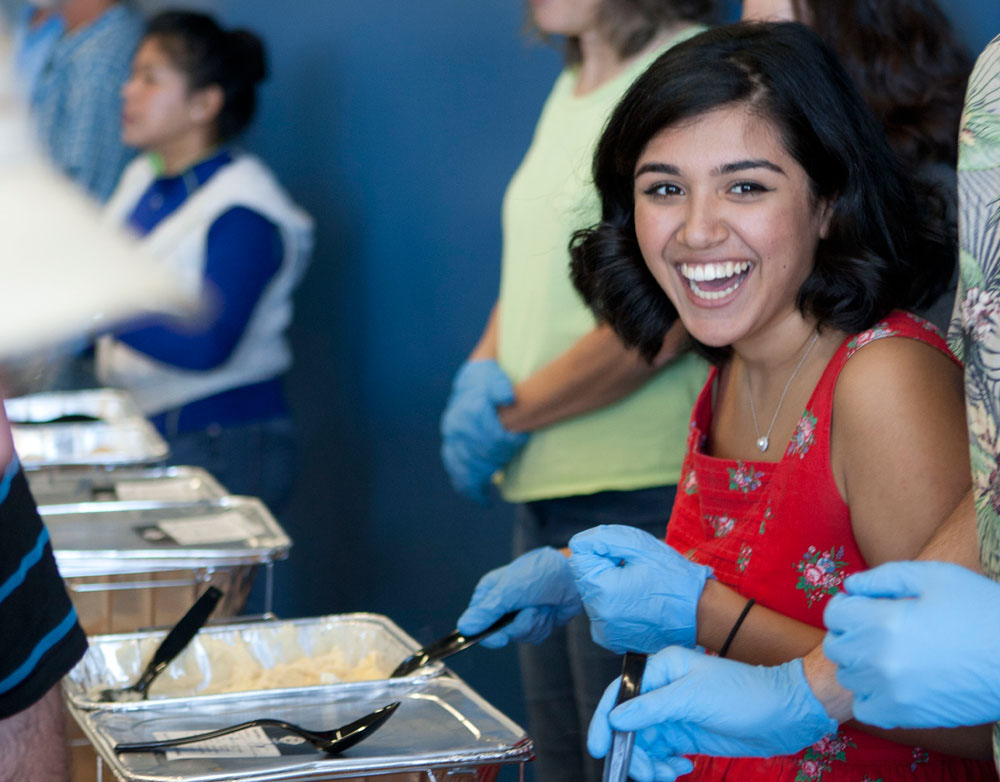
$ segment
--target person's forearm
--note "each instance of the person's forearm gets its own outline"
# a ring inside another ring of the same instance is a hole
[[[805,674],[814,693],[832,718],[844,723],[852,719],[852,694],[837,682],[835,676],[836,666],[824,657],[820,644],[825,634],[823,630],[798,621],[762,606],[755,604],[745,618],[730,646],[726,657],[744,662],[761,665],[776,665],[802,656]],[[863,731],[903,744],[965,757],[989,758],[990,746],[988,726],[951,729],[919,730],[884,730],[852,722]],[[746,599],[734,590],[713,579],[708,580],[698,606],[698,643],[713,652],[720,649],[746,603]]]
[[[70,777],[65,745],[60,686],[56,684],[40,701],[20,712],[0,721],[0,782],[63,782]]]
[[[469,360],[485,360],[496,359],[498,355],[498,304],[494,304],[492,308],[484,331],[469,357]]]
[[[509,431],[533,431],[552,424],[605,407],[626,397],[644,384],[681,351],[687,340],[687,336],[678,322],[668,333],[662,349],[651,365],[634,350],[625,347],[609,326],[599,326],[578,340],[568,350],[515,386],[516,400],[514,404],[499,408],[501,421]]]

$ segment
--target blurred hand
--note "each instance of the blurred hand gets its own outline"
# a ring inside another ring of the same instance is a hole
[[[497,412],[497,406],[512,404],[515,400],[514,388],[495,360],[474,360],[465,362],[456,374],[450,396],[441,420],[442,446],[441,450],[442,460],[455,490],[464,496],[483,504],[487,502],[490,483],[494,473],[506,465],[527,441],[530,434],[510,432],[503,427]]]
[[[612,730],[637,732],[629,774],[637,782],[667,779],[679,756],[693,754],[729,757],[761,757],[790,754],[816,742],[837,729],[837,722],[829,717],[807,684],[800,659],[776,667],[754,666],[672,646],[651,657],[647,663],[639,696],[614,708],[620,678],[608,687],[589,726],[588,749],[594,757],[603,757],[610,749]]]
[[[618,525],[602,525],[576,535],[568,542],[572,553],[570,560],[578,591],[591,622],[591,634],[596,643],[616,653],[631,651],[651,653],[673,644],[693,647],[695,643],[697,605],[711,569],[691,562],[661,540],[639,529]]]
[[[554,627],[564,624],[583,611],[566,557],[554,548],[546,547],[527,552],[507,565],[489,572],[481,578],[474,591],[468,607],[458,620],[457,629],[466,636],[482,631],[506,613],[520,609],[518,616],[506,627],[481,641],[482,645],[493,648],[505,646],[509,642],[525,642],[538,643],[545,639]]]
[[[836,595],[827,605],[824,616],[829,632],[823,643],[824,654],[838,666],[837,680],[854,694],[854,714],[860,721],[884,728],[951,727],[992,722],[1000,718],[1000,584],[956,565],[940,562],[902,562],[886,564],[848,578],[844,585],[847,594]]]

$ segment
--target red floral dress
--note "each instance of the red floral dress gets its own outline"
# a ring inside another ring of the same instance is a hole
[[[914,316],[895,312],[870,330],[847,338],[829,362],[810,399],[779,463],[714,458],[702,452],[712,422],[711,391],[718,372],[713,370],[695,405],[678,495],[668,527],[667,542],[694,561],[712,566],[717,579],[760,604],[819,628],[826,600],[839,591],[846,575],[868,568],[852,534],[850,513],[835,484],[830,461],[830,425],[835,385],[843,365],[863,346],[881,337],[915,338],[947,353],[945,342],[934,326]],[[796,755],[767,759],[698,757],[691,779],[784,782],[889,782],[893,780],[997,780],[994,764],[950,757],[876,738],[849,725]]]

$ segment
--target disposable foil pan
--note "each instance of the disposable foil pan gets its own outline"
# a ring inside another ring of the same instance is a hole
[[[203,693],[222,683],[231,682],[235,667],[239,668],[246,680],[253,680],[253,673],[260,668],[272,670],[288,663],[314,660],[335,651],[350,667],[357,666],[373,653],[383,679],[406,657],[417,649],[418,643],[384,615],[357,613],[288,620],[259,621],[204,627],[178,658],[174,660],[152,685],[147,703],[201,704],[224,696]],[[147,631],[90,637],[86,655],[63,680],[64,692],[69,702],[80,710],[119,708],[133,708],[133,703],[107,704],[98,700],[101,689],[127,686],[138,679],[166,631]],[[306,697],[314,691],[365,689],[371,682],[338,682],[305,686],[270,687],[266,692],[281,691]],[[444,668],[440,662],[424,667],[408,679],[425,678],[438,675]],[[242,693],[249,698],[256,691],[241,686]]]
[[[129,466],[109,468],[85,466],[70,468],[57,468],[28,471],[27,477],[32,494],[37,504],[46,512],[73,511],[77,504],[89,502],[134,502],[139,501],[189,504],[214,500],[227,496],[228,492],[206,470],[194,466],[138,467]]]
[[[252,497],[227,496],[213,501],[186,505],[173,503],[135,502],[82,503],[41,510],[43,519],[49,531],[57,563],[63,577],[96,576],[204,567],[208,565],[226,566],[263,563],[287,556],[291,541],[261,501]]]
[[[146,703],[127,707],[83,711],[70,704],[71,712],[118,780],[125,782],[194,782],[304,780],[335,780],[406,771],[438,769],[473,769],[480,766],[524,762],[532,757],[532,746],[524,731],[455,676],[448,675],[431,678],[372,682],[350,689],[238,694],[177,703]],[[196,744],[163,753],[115,754],[114,745],[215,729],[259,717],[280,719],[318,730],[340,726],[395,700],[402,704],[384,726],[365,740],[337,757],[326,756],[310,745],[274,734],[254,744],[249,736],[233,735],[222,750]]]
[[[5,400],[5,409],[11,424],[15,446],[22,464],[29,469],[52,466],[89,465],[150,464],[163,461],[168,455],[169,449],[166,442],[142,414],[130,396],[125,392],[113,389],[93,389],[81,391],[48,392],[23,396]],[[89,416],[99,420],[89,422],[65,423],[43,423],[73,415]]]

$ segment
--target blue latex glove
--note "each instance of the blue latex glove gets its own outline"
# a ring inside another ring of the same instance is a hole
[[[442,459],[455,490],[469,498],[485,504],[493,474],[507,464],[528,439],[529,434],[509,432],[502,426],[496,407],[515,402],[514,388],[495,360],[475,360],[465,362],[455,376],[451,394],[441,420],[442,448]]]
[[[504,614],[517,609],[522,609],[511,624],[481,641],[482,645],[492,648],[499,648],[510,642],[524,642],[539,643],[547,637],[554,626],[562,625],[583,611],[566,557],[554,548],[546,547],[527,552],[507,565],[489,572],[481,578],[474,591],[469,605],[458,620],[457,629],[466,636],[482,631]]]
[[[888,564],[849,577],[843,584],[848,593],[835,596],[827,605],[824,616],[829,632],[823,643],[824,654],[838,665],[837,680],[854,693],[854,715],[863,722],[885,728],[949,727],[980,724],[1000,719],[1000,584],[958,566],[940,562],[901,562]]]
[[[570,561],[578,590],[591,621],[591,635],[596,643],[616,653],[631,651],[651,653],[673,644],[694,647],[696,635],[696,609],[706,580],[712,573],[711,568],[691,562],[661,540],[639,529],[618,525],[602,525],[575,535],[568,544],[573,554]]]
[[[807,684],[800,659],[774,667],[754,666],[672,646],[651,657],[647,663],[639,696],[615,708],[620,678],[608,687],[593,717],[588,734],[588,750],[596,757],[603,757],[610,748],[612,730],[637,731],[629,775],[637,782],[666,779],[672,765],[661,772],[660,766],[681,755],[696,754],[729,757],[763,757],[795,753],[838,729],[836,721],[830,718]]]

